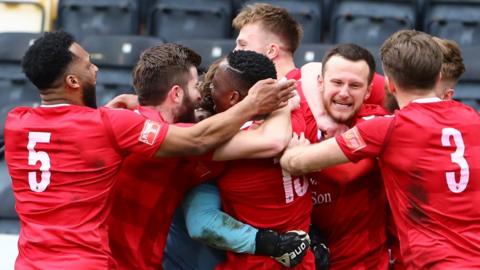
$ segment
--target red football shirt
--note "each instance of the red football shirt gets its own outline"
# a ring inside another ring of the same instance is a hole
[[[277,159],[270,158],[268,159],[244,160],[229,161],[225,166],[225,170],[218,180],[218,184],[222,200],[222,204],[224,211],[239,220],[258,228],[271,229],[280,232],[285,232],[291,230],[301,230],[308,231],[312,204],[308,188],[309,184],[307,177],[292,177],[282,171]],[[226,262],[218,266],[217,269],[284,269],[281,264],[269,257],[246,254],[236,254],[228,251]],[[306,128],[302,109],[300,108],[292,112],[292,130],[297,133],[304,132]],[[310,250],[303,262],[293,269],[315,269],[313,255]]]
[[[477,112],[471,108],[455,101],[441,101],[437,98],[417,100],[395,113],[394,117],[381,117],[364,122],[336,138],[345,155],[352,161],[357,161],[366,157],[378,157],[390,205],[399,236],[401,253],[406,269],[480,269],[480,182],[475,180],[480,179],[480,141],[477,134],[480,129],[480,118]]]
[[[16,269],[111,269],[115,267],[108,245],[108,237],[106,220],[110,211],[110,196],[115,177],[126,154],[137,153],[152,157],[163,141],[169,126],[152,121],[126,110],[96,109],[80,106],[63,104],[36,108],[18,107],[8,114],[5,127],[6,160],[12,180],[17,212],[21,222],[21,229],[18,246],[19,252],[16,262]]]
[[[173,215],[175,210],[183,198],[186,191],[196,184],[214,177],[211,164],[207,160],[201,161],[199,157],[195,158],[168,158],[160,159],[150,158],[139,155],[131,155],[125,159],[118,176],[113,197],[113,203],[112,214],[109,220],[109,229],[110,245],[113,256],[117,263],[119,269],[161,269],[165,244]],[[145,117],[161,123],[166,123],[157,111],[140,106],[136,111]],[[216,167],[220,167],[224,163],[215,163]]]
[[[386,232],[386,213],[387,207],[386,198],[379,169],[374,159],[365,159],[357,163],[348,163],[325,169],[313,175],[312,181],[312,197],[313,201],[312,224],[320,230],[330,250],[330,269],[350,269],[355,270],[388,269],[388,254]],[[357,115],[357,119],[354,125],[372,117],[386,114],[385,110],[376,105],[364,105]]]

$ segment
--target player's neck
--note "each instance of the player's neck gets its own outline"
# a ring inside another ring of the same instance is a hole
[[[78,97],[74,95],[68,95],[67,92],[62,89],[59,89],[53,88],[51,89],[44,89],[40,94],[41,100],[41,104],[44,105],[70,104],[72,105],[85,106],[85,105],[81,97]]]
[[[283,56],[285,57],[280,57],[274,61],[276,68],[277,74],[277,78],[279,79],[284,77],[289,72],[295,68],[295,63],[294,65],[293,57],[289,56]]]
[[[429,91],[412,89],[407,92],[401,90],[397,92],[395,96],[397,100],[400,109],[401,109],[406,106],[413,101],[417,99],[428,98],[433,98],[437,97],[434,90]]]
[[[163,119],[165,121],[170,124],[173,124],[175,119],[175,115],[172,108],[164,103],[156,106],[145,106],[151,108],[159,112],[159,113]]]

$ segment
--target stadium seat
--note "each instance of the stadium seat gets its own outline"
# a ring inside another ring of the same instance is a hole
[[[415,1],[405,0],[384,1],[378,0],[343,0],[341,1],[335,1],[331,19],[331,42],[336,43],[353,42],[362,45],[381,45],[385,39],[395,32],[402,29],[411,29],[415,27],[416,23],[416,6]]]
[[[102,35],[104,36],[90,36],[84,39],[81,44],[90,54],[91,59],[99,68],[97,75],[97,105],[103,105],[116,95],[123,93],[133,93],[131,70],[137,62],[141,53],[146,49],[155,45],[162,44],[162,40],[154,37],[136,36]]]
[[[182,45],[183,45],[193,50],[202,56],[202,60],[201,67],[208,69],[209,66],[216,60],[226,55],[235,48],[235,41],[231,39],[201,39],[197,40],[180,40],[175,42]]]
[[[101,35],[105,34],[118,35],[132,35],[138,33],[139,23],[139,14],[137,1],[133,0],[60,0],[58,7],[58,11],[57,28],[72,33],[78,41],[89,35]]]
[[[11,179],[9,175],[5,160],[0,158],[0,234],[18,234],[20,230],[19,224],[18,217],[15,210],[15,202],[11,186]]]
[[[26,1],[4,0],[0,0],[0,32],[41,32],[45,29],[46,19],[45,11],[42,5],[39,1]]]
[[[297,67],[300,67],[305,64],[309,62],[322,62],[322,59],[326,51],[334,45],[331,44],[301,44],[295,53],[294,58],[295,63]]]
[[[300,67],[305,64],[309,62],[322,62],[323,57],[326,52],[334,45],[332,44],[326,44],[320,43],[322,44],[301,44],[297,50],[294,56],[294,60],[297,67]],[[365,48],[370,51],[370,53],[374,56],[376,64],[376,72],[383,74],[381,62],[379,53],[381,48],[378,46],[365,46]]]
[[[462,47],[462,55],[466,69],[455,89],[454,99],[458,100],[474,108],[480,112],[480,63],[478,53],[480,50],[480,46]]]
[[[424,21],[424,30],[433,35],[448,39],[454,40],[461,46],[480,45],[480,1],[450,0],[452,1],[440,0],[432,0],[427,3],[427,12]]]
[[[21,60],[25,52],[34,40],[39,37],[39,34],[33,33],[0,33],[0,119],[0,140],[3,140],[3,126],[6,114],[13,106],[25,105],[26,106],[33,106],[39,103],[39,95],[38,91],[35,87],[25,76],[21,68]]]
[[[195,1],[185,0],[158,0],[152,8],[149,20],[149,31],[150,35],[164,38],[169,41],[181,39],[216,38],[228,38],[230,35],[232,11],[232,6],[230,1],[218,0],[199,0]]]
[[[277,6],[285,8],[301,25],[303,29],[304,34],[302,42],[309,43],[320,42],[323,33],[322,16],[322,1],[312,0],[265,0],[259,1],[253,0],[246,3],[247,4],[251,4],[257,2],[268,3]]]

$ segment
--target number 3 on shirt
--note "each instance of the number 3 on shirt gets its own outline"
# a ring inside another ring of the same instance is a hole
[[[460,193],[465,190],[469,180],[469,166],[467,162],[464,157],[465,146],[463,140],[462,135],[457,129],[451,128],[442,128],[442,146],[447,147],[451,147],[450,141],[450,137],[452,137],[456,147],[456,151],[451,154],[451,161],[459,165],[460,169],[460,181],[458,182],[456,181],[455,172],[446,172],[446,180],[449,188],[452,192],[456,193]]]
[[[41,164],[40,168],[41,174],[41,181],[37,183],[37,173],[34,171],[28,173],[28,178],[30,187],[32,191],[37,192],[42,192],[46,189],[50,182],[51,174],[49,170],[51,165],[49,156],[46,152],[42,151],[35,151],[35,147],[37,143],[50,143],[51,133],[45,132],[29,132],[27,148],[29,152],[28,159],[28,165],[34,166],[39,160]]]

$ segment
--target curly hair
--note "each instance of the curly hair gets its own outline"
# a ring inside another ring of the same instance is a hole
[[[38,38],[29,48],[26,52],[22,60],[21,66],[23,71],[29,80],[41,91],[50,88],[65,72],[74,59],[75,55],[69,50],[70,46],[75,42],[73,36],[65,32],[45,32],[42,37]]]
[[[201,62],[201,56],[192,50],[179,44],[169,43],[164,44],[152,47],[144,51],[141,55],[139,60],[133,70],[133,84],[141,105],[157,105],[164,101],[171,86],[178,85],[185,88],[190,78],[190,66],[198,67]]]
[[[266,31],[270,32],[279,37],[283,44],[292,54],[297,50],[303,35],[303,31],[299,23],[290,15],[286,9],[269,4],[261,3],[257,3],[245,6],[234,19],[232,23],[233,27],[237,30],[240,31],[245,25],[253,23],[260,22],[263,27]]]
[[[248,93],[248,91],[257,81],[269,78],[276,79],[277,75],[274,63],[267,57],[254,51],[238,50],[229,53],[225,61],[228,63],[227,69],[231,75],[232,84],[242,97],[245,97]]]
[[[211,113],[211,114],[215,114],[214,105],[213,99],[211,95],[211,91],[213,78],[217,70],[219,65],[225,58],[219,58],[214,62],[212,63],[205,74],[204,74],[200,84],[199,85],[199,90],[201,94],[202,98],[199,104],[199,107]]]

